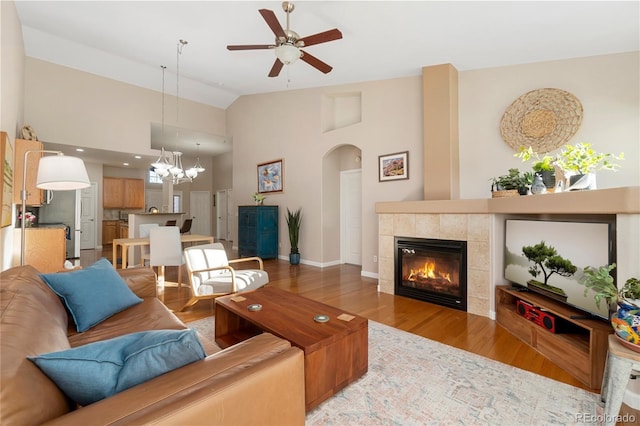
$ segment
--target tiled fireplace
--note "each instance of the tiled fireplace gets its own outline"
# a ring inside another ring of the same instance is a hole
[[[394,254],[395,237],[406,237],[460,241],[466,242],[467,255],[466,262],[467,282],[466,298],[467,312],[488,316],[490,308],[490,293],[492,289],[489,278],[490,262],[490,216],[486,214],[379,214],[379,291],[395,295],[394,264]]]
[[[567,219],[574,218],[579,219],[587,215],[616,215],[617,272],[619,277],[633,277],[639,274],[640,243],[637,238],[640,232],[640,186],[618,188],[493,199],[443,200],[434,200],[376,203],[379,231],[378,251],[379,255],[378,283],[379,291],[395,295],[394,280],[394,237],[404,237],[467,241],[467,312],[488,317],[494,317],[495,285],[509,284],[504,278],[504,222],[510,218],[530,218],[534,216],[550,219],[557,215]]]
[[[408,297],[465,311],[467,310],[467,264],[466,260],[467,246],[466,241],[401,237],[395,237],[395,243],[394,252],[395,256],[394,267],[395,273],[394,286],[396,295]]]

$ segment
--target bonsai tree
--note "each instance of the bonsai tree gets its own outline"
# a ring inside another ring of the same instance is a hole
[[[611,264],[598,267],[594,267],[588,266],[584,268],[584,276],[578,281],[585,286],[584,296],[587,296],[589,289],[595,292],[594,297],[597,306],[599,309],[601,300],[604,298],[610,307],[614,301],[617,301],[618,289],[615,284],[611,271],[616,268],[616,263]]]
[[[298,249],[299,234],[302,218],[301,212],[301,208],[297,209],[295,212],[291,212],[287,207],[287,213],[286,220],[288,228],[290,244],[291,247],[290,252],[290,263],[295,264],[299,263],[299,247]]]
[[[555,248],[551,246],[547,246],[545,242],[542,241],[534,246],[524,246],[522,249],[525,256],[528,260],[534,263],[528,270],[531,275],[535,278],[542,272],[544,277],[544,286],[554,289],[554,291],[564,293],[561,289],[554,287],[548,285],[548,280],[554,273],[564,277],[569,277],[575,274],[577,269],[570,260],[564,258],[559,256]]]
[[[617,170],[620,166],[609,161],[611,159],[621,160],[624,159],[624,152],[617,155],[609,153],[598,153],[592,148],[590,143],[583,143],[573,145],[565,145],[564,149],[559,154],[556,163],[562,170],[581,175],[593,173],[600,170]]]

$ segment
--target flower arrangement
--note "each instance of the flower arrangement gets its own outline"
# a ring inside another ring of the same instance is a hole
[[[256,205],[264,203],[263,202],[266,198],[265,196],[259,193],[256,192],[252,194],[252,198]]]
[[[36,217],[32,212],[28,212],[28,210],[25,214],[25,218],[26,222],[25,223],[25,227],[29,227],[36,221]],[[23,217],[21,213],[18,218],[20,220],[22,220]]]

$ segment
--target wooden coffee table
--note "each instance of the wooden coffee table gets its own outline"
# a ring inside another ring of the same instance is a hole
[[[306,411],[310,410],[367,372],[368,366],[368,319],[349,314],[340,309],[270,286],[266,286],[254,291],[216,298],[215,308],[215,341],[222,349],[264,332],[268,332],[287,340],[304,351],[305,367],[305,397]],[[318,322],[313,318],[318,315],[328,316],[327,322]],[[257,304],[261,305],[261,310],[251,311],[249,307]]]

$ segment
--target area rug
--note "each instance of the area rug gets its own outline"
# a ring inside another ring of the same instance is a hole
[[[597,416],[601,411],[598,407],[599,395],[461,350],[369,320],[369,370],[364,376],[335,395],[307,414],[306,425],[507,425],[596,424]],[[206,336],[213,336],[213,317],[187,324]]]

